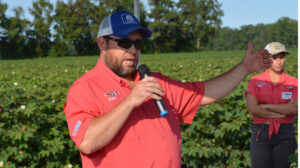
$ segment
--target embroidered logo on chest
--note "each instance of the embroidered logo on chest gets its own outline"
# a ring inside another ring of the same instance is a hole
[[[108,98],[108,102],[109,101],[119,100],[120,98],[119,93],[120,92],[116,91],[111,90],[113,91],[105,91],[104,96]]]
[[[267,84],[264,82],[257,82],[257,87],[261,88]]]
[[[293,90],[294,88],[294,86],[287,86],[288,91],[289,90]]]

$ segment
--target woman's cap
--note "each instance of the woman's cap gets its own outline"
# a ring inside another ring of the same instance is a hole
[[[279,53],[282,53],[289,54],[291,53],[287,51],[284,45],[278,42],[272,42],[268,44],[267,45],[265,48],[271,55],[275,55]]]
[[[140,23],[136,17],[132,14],[125,10],[121,10],[113,13],[105,17],[101,23],[99,29],[98,34],[98,38],[102,36],[111,35],[113,35],[119,37],[125,37],[129,35],[131,33],[139,29],[142,33],[142,37],[147,38],[151,37],[152,33],[149,29],[141,26]]]

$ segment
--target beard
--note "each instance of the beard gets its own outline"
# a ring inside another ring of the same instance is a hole
[[[129,77],[133,75],[136,69],[137,65],[137,61],[135,61],[133,66],[122,67],[124,66],[122,65],[125,60],[126,62],[126,59],[122,59],[120,62],[116,61],[114,61],[108,57],[107,56],[105,60],[104,58],[104,62],[108,67],[110,69],[116,74],[119,76],[124,78]]]

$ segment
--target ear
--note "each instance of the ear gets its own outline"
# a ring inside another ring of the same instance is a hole
[[[99,37],[97,41],[97,44],[100,50],[106,50],[107,45],[106,41],[103,37]]]

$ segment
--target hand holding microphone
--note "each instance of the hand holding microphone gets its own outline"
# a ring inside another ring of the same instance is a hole
[[[141,77],[144,78],[149,77],[151,76],[150,69],[144,64],[143,64],[139,66],[138,69],[139,72]],[[160,100],[155,100],[157,106],[160,111],[160,115],[163,117],[167,115],[168,113],[168,112],[165,107],[163,102],[161,98]]]

